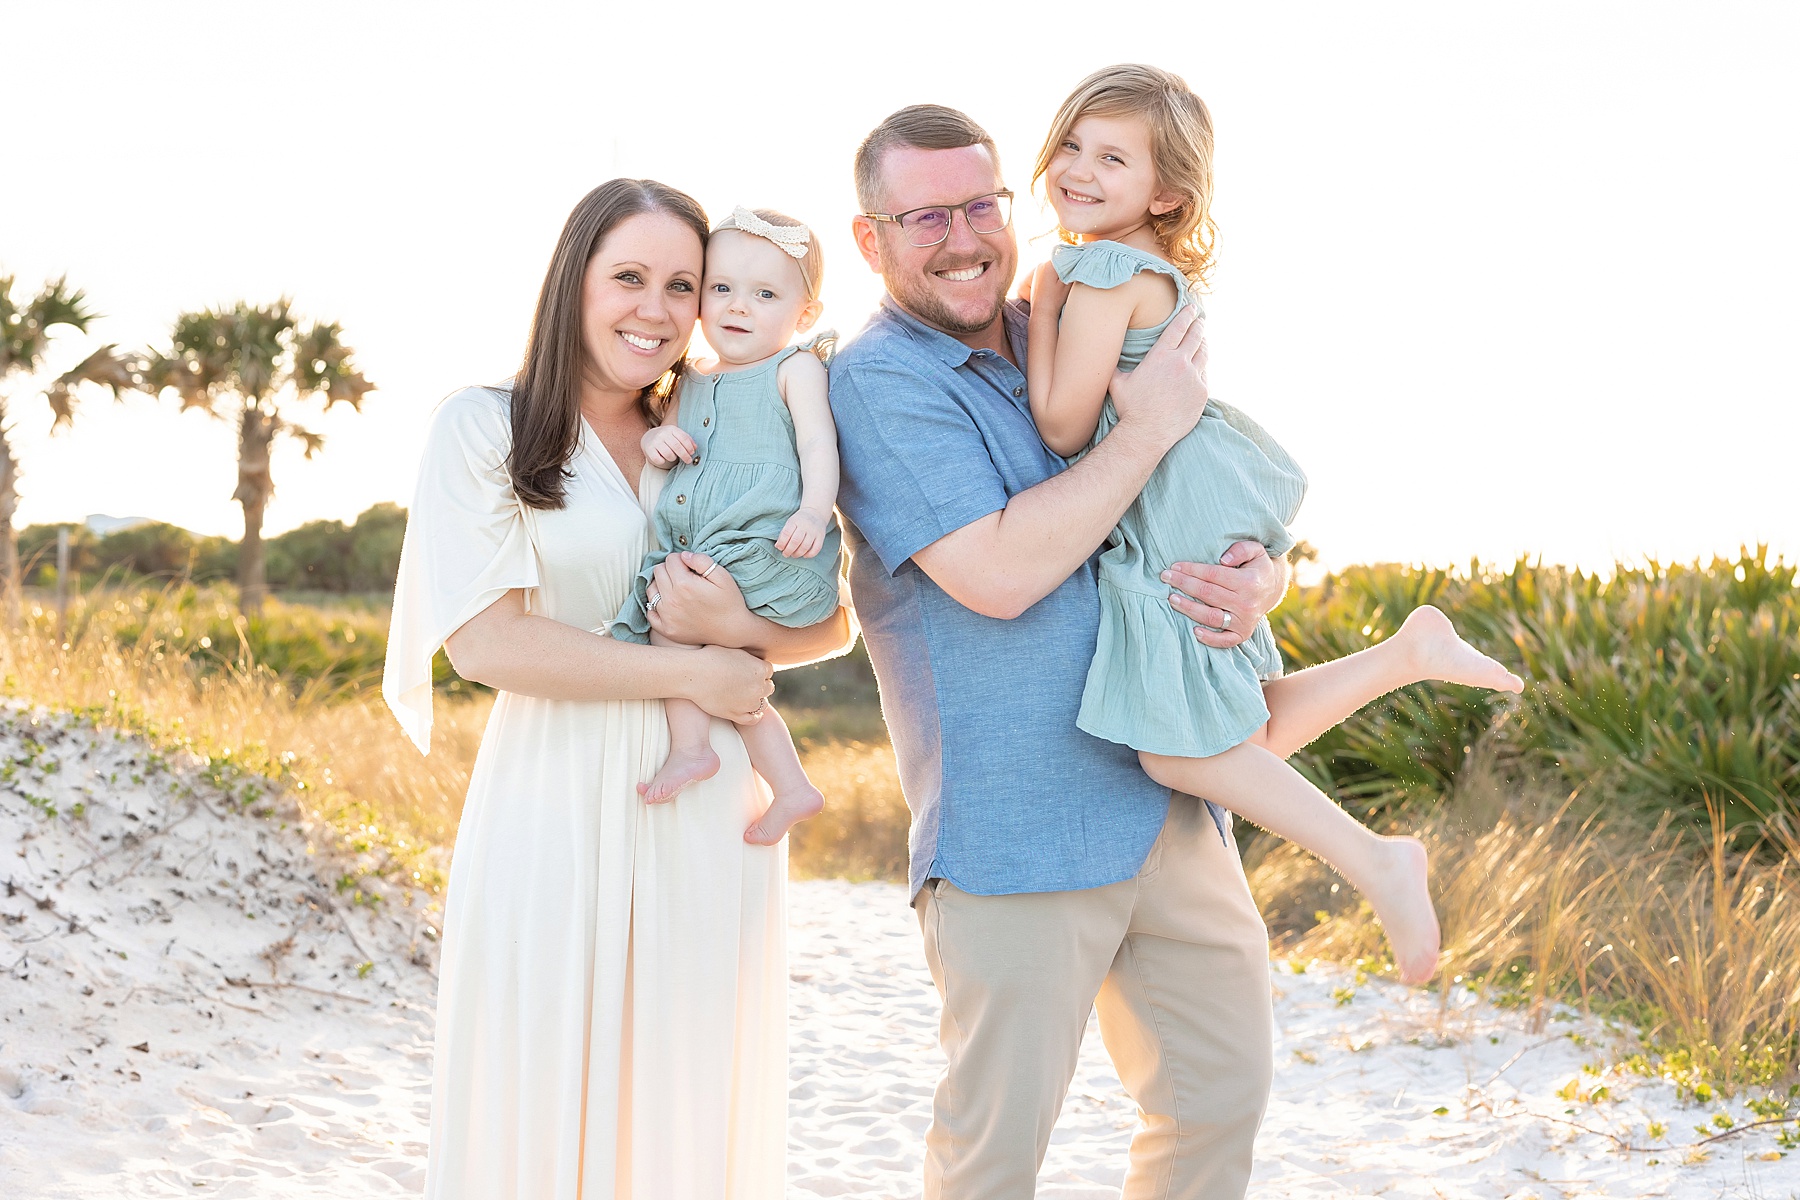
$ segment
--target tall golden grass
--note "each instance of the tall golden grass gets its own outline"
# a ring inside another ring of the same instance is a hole
[[[1577,1003],[1636,1024],[1655,1050],[1641,1061],[1697,1093],[1766,1084],[1792,1072],[1800,1050],[1800,847],[1786,819],[1765,820],[1759,842],[1748,844],[1715,803],[1705,837],[1696,838],[1685,816],[1655,815],[1639,804],[1595,804],[1550,771],[1524,786],[1502,777],[1519,764],[1478,742],[1438,793],[1383,817],[1418,832],[1430,849],[1446,943],[1441,987],[1472,987],[1543,1017],[1555,1002]],[[90,595],[59,640],[54,615],[28,603],[22,625],[0,640],[0,685],[8,696],[142,734],[167,749],[189,750],[226,785],[256,775],[288,787],[374,871],[439,888],[490,700],[478,693],[445,694],[437,715],[433,755],[422,758],[402,735],[370,686],[333,659],[308,682],[256,660],[252,644],[283,644],[281,629],[250,630],[225,594],[174,587],[161,592]],[[796,875],[904,879],[908,820],[890,745],[871,707],[786,711],[809,771],[828,795],[826,812],[795,830],[790,858]],[[1288,844],[1256,837],[1245,857],[1279,952],[1377,965],[1386,945],[1370,911],[1325,867]],[[272,602],[263,620],[305,629],[288,652],[311,659],[337,644],[363,655],[385,616],[364,607],[302,608]]]
[[[358,690],[329,670],[304,683],[277,673],[248,654],[249,629],[223,593],[177,585],[158,591],[92,594],[79,603],[59,642],[57,615],[41,604],[26,604],[20,625],[0,641],[0,689],[9,697],[141,734],[166,749],[190,752],[224,784],[255,775],[294,789],[308,809],[376,870],[430,887],[440,886],[490,699],[479,695],[439,704],[432,756],[420,757],[370,688]],[[361,609],[303,609],[271,601],[262,620],[326,629],[366,641],[384,617]]]
[[[1445,946],[1438,985],[1473,989],[1504,1005],[1524,1006],[1540,1024],[1558,1003],[1571,1003],[1636,1026],[1650,1049],[1636,1063],[1665,1073],[1693,1093],[1769,1084],[1792,1073],[1800,1050],[1800,843],[1785,825],[1771,823],[1762,852],[1733,850],[1722,810],[1713,808],[1708,841],[1678,835],[1669,816],[1651,823],[1629,810],[1611,816],[1540,785],[1507,784],[1489,770],[1468,771],[1458,791],[1411,830],[1427,844]],[[1279,953],[1386,967],[1387,946],[1370,909],[1321,862],[1289,843],[1258,835],[1246,852],[1247,870]]]

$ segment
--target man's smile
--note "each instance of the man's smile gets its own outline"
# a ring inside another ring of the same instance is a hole
[[[968,282],[979,278],[986,273],[991,264],[987,262],[982,262],[971,266],[938,270],[932,273],[940,278],[952,282]]]

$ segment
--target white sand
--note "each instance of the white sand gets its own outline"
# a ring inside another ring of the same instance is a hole
[[[0,1198],[136,1196],[351,1197],[417,1193],[422,1183],[431,1054],[432,914],[394,891],[373,907],[333,888],[345,865],[327,853],[307,854],[307,833],[292,806],[260,800],[238,808],[186,768],[157,770],[141,742],[0,709]],[[1296,975],[1284,962],[1276,967],[1277,1081],[1260,1142],[1253,1196],[1605,1197],[1789,1197],[1800,1193],[1800,1153],[1780,1158],[1766,1129],[1715,1143],[1701,1162],[1681,1148],[1716,1111],[1751,1120],[1740,1105],[1682,1106],[1669,1084],[1615,1072],[1587,1075],[1617,1037],[1588,1019],[1553,1020],[1535,1032],[1523,1015],[1478,1002],[1355,980],[1321,964]],[[813,882],[793,885],[790,1196],[915,1197],[935,1075],[937,1005],[900,887]],[[1116,1197],[1135,1116],[1092,1029],[1040,1179],[1041,1197]],[[1649,1153],[1622,1153],[1599,1129],[1647,1146],[1646,1123],[1665,1122],[1669,1136]],[[1583,1096],[1604,1084],[1611,1097],[1598,1103],[1557,1097],[1572,1078]]]

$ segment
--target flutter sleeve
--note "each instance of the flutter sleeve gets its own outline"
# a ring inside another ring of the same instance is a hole
[[[1081,245],[1059,244],[1052,248],[1051,265],[1063,282],[1071,284],[1080,283],[1097,289],[1108,290],[1118,287],[1140,272],[1159,270],[1155,260],[1144,254],[1115,242],[1100,241]],[[1165,265],[1162,269],[1170,274],[1174,270]]]
[[[423,753],[429,753],[432,718],[432,659],[449,635],[512,588],[531,590],[539,586],[539,571],[523,508],[512,487],[505,461],[510,448],[509,401],[506,392],[470,387],[447,398],[433,415],[404,535],[383,674],[382,694],[404,730]]]

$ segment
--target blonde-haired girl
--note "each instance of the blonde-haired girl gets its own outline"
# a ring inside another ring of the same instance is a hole
[[[646,556],[633,590],[613,624],[614,637],[677,646],[652,628],[651,614],[660,602],[654,572],[670,554],[706,555],[689,563],[705,576],[722,567],[733,577],[750,612],[796,629],[826,620],[839,607],[838,570],[841,535],[833,518],[840,468],[824,363],[831,340],[823,336],[804,346],[791,343],[812,327],[821,310],[822,252],[817,238],[804,224],[775,210],[738,208],[713,230],[707,242],[700,300],[700,325],[717,359],[688,363],[661,422],[646,433],[641,444],[650,464],[670,470],[653,512],[658,548]],[[748,842],[774,845],[797,821],[818,813],[824,800],[804,772],[786,726],[772,706],[764,706],[759,722],[738,727],[752,765],[772,790],[771,806],[744,834]],[[638,789],[648,803],[667,802],[692,782],[711,777],[721,765],[709,742],[710,716],[689,700],[665,700],[671,748],[658,772]]]
[[[1137,749],[1145,771],[1164,786],[1214,801],[1299,844],[1331,863],[1370,900],[1388,935],[1401,979],[1422,982],[1435,970],[1440,935],[1428,888],[1426,852],[1415,838],[1377,836],[1357,823],[1283,760],[1364,705],[1399,686],[1431,679],[1517,692],[1521,679],[1459,638],[1441,611],[1417,608],[1393,637],[1360,653],[1285,677],[1266,619],[1238,646],[1222,650],[1199,643],[1188,620],[1170,607],[1163,569],[1178,561],[1218,562],[1232,542],[1257,541],[1279,556],[1295,544],[1288,528],[1305,492],[1305,476],[1285,451],[1245,414],[1213,399],[1194,430],[1168,453],[1112,535],[1100,561],[1101,626],[1078,720],[1081,730]],[[1195,292],[1213,262],[1213,128],[1207,108],[1178,76],[1147,65],[1103,68],[1082,81],[1059,110],[1033,170],[1058,215],[1062,242],[1032,279],[1028,371],[1031,412],[1047,445],[1061,455],[1077,455],[1106,435],[1118,420],[1106,390],[1114,371],[1134,368],[1183,303],[1200,308]]]

